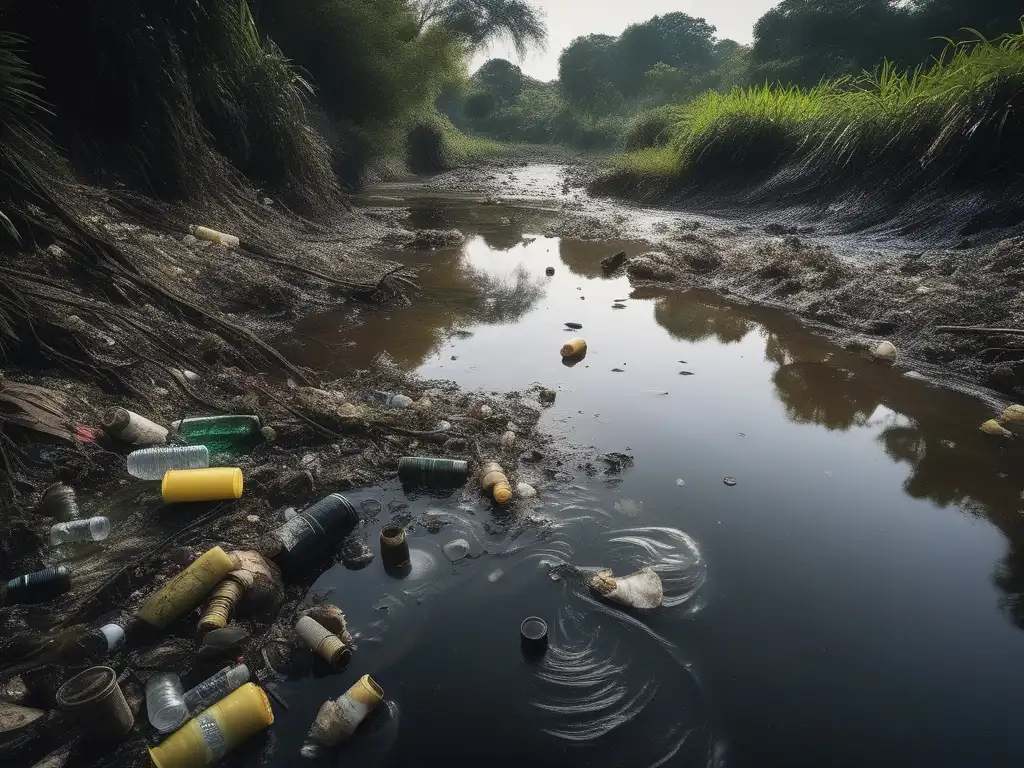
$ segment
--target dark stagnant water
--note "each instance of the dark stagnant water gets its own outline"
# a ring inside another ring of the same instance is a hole
[[[636,464],[617,475],[600,470],[553,480],[518,471],[541,490],[530,522],[506,532],[492,524],[491,508],[470,491],[447,499],[404,495],[397,484],[350,494],[384,506],[365,528],[371,542],[394,513],[447,521],[440,533],[414,528],[417,571],[405,582],[388,578],[379,559],[359,572],[336,567],[323,574],[311,592],[329,590],[362,640],[346,673],[275,685],[286,701],[262,758],[277,766],[295,765],[304,733],[323,700],[340,695],[360,674],[371,673],[384,687],[389,707],[326,763],[356,767],[432,764],[615,766],[996,766],[1024,759],[1024,603],[1017,592],[1024,583],[1022,451],[977,433],[992,407],[835,348],[780,312],[732,305],[710,294],[631,289],[626,278],[601,279],[599,259],[632,243],[568,241],[539,236],[546,213],[408,193],[412,227],[457,227],[468,235],[463,248],[393,256],[418,267],[423,296],[411,306],[380,311],[346,307],[305,321],[286,346],[295,361],[338,372],[365,365],[381,350],[428,378],[454,379],[466,388],[504,392],[540,383],[559,392],[541,427],[596,452],[629,452]],[[668,596],[661,610],[631,614],[598,604],[578,584],[549,577],[549,565],[564,562],[629,572],[645,564],[659,568]],[[551,627],[551,647],[543,661],[531,662],[519,653],[518,626],[529,615],[543,616]],[[591,352],[576,368],[563,367],[558,354],[567,320],[582,323]],[[457,537],[471,542],[471,558],[452,565],[441,547]]]

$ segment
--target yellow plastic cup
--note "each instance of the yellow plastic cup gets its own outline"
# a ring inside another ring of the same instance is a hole
[[[267,694],[253,683],[246,683],[223,699],[195,717],[157,746],[149,749],[150,756],[156,768],[197,768],[214,764],[236,747],[274,722],[274,717]]]
[[[231,572],[236,568],[231,558],[219,546],[210,549],[175,577],[145,602],[137,614],[139,619],[156,628],[164,628],[193,608]]]
[[[582,338],[579,337],[568,340],[561,348],[560,353],[563,358],[570,358],[579,356],[583,354],[587,351],[587,342]]]
[[[165,503],[195,502],[239,499],[243,492],[243,475],[241,469],[220,467],[188,470],[170,470],[165,473],[162,483],[162,495]]]

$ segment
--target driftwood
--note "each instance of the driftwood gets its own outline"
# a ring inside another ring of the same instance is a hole
[[[990,334],[997,335],[1001,334],[1010,335],[1020,335],[1024,336],[1024,329],[998,328],[993,328],[970,326],[937,326],[933,329],[937,332],[947,333],[982,334]]]

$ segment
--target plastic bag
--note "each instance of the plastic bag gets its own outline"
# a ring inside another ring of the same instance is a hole
[[[639,609],[653,609],[661,606],[663,599],[663,586],[659,575],[648,566],[625,577],[615,577],[610,569],[601,570],[590,578],[589,587],[600,596],[623,605]]]

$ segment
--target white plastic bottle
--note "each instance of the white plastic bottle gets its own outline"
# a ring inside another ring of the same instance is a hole
[[[104,540],[109,536],[111,528],[107,517],[99,516],[85,519],[74,520],[55,524],[50,528],[50,537],[52,545],[57,545],[67,543]]]
[[[141,480],[161,480],[166,472],[172,470],[208,469],[210,460],[208,447],[201,445],[190,445],[188,446],[162,446],[137,450],[130,453],[127,459],[127,466],[129,474]]]

